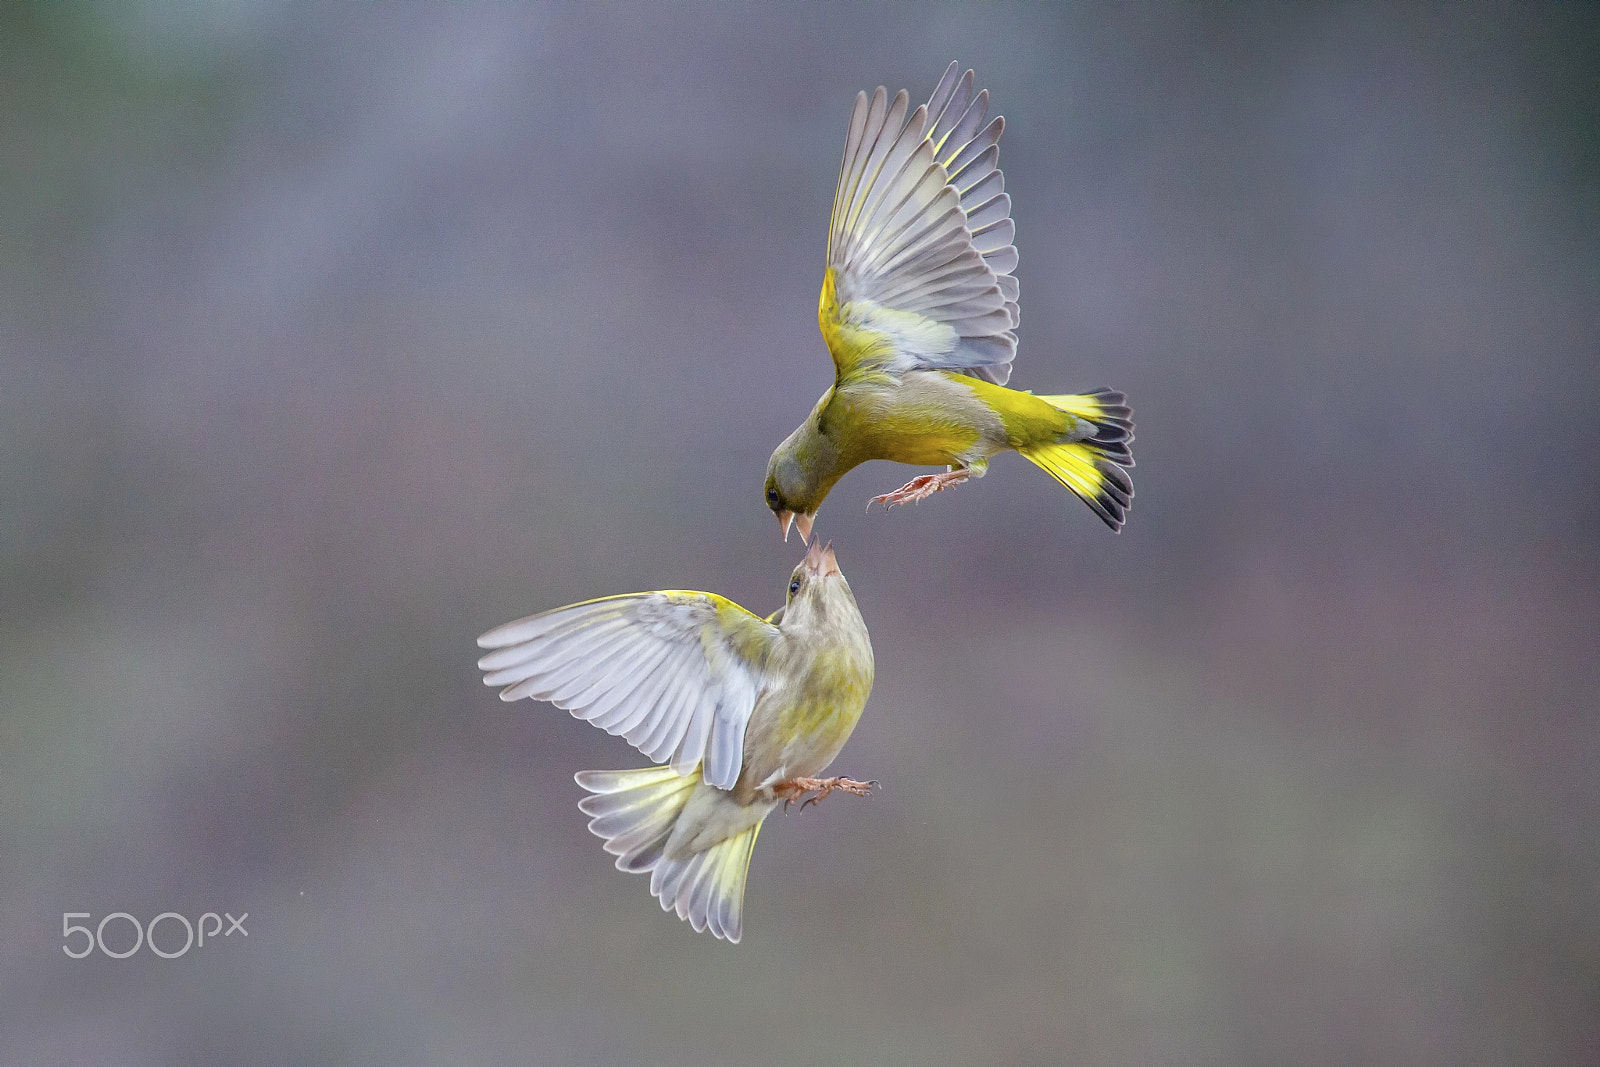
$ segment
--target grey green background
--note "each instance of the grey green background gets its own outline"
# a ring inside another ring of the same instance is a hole
[[[1600,17],[1591,6],[594,6],[17,4],[0,9],[0,1056],[12,1064],[615,1064],[619,1063],[1558,1064],[1600,1059],[1600,131]],[[874,632],[880,682],[837,770],[884,782],[879,800],[839,799],[768,825],[751,870],[745,944],[731,949],[666,916],[584,829],[573,770],[639,765],[630,748],[545,705],[503,705],[478,682],[472,637],[505,619],[595,595],[660,587],[710,588],[769,612],[801,550],[781,543],[759,497],[765,458],[830,380],[814,316],[828,206],[852,94],[882,82],[924,96],[952,57],[974,66],[1009,122],[1002,150],[1023,262],[1018,388],[1124,388],[1139,419],[1135,506],[1120,538],[1026,462],[998,459],[984,481],[889,515],[862,505],[910,472],[874,463],[845,478],[819,516]],[[67,912],[249,911],[249,934],[176,959],[67,960],[58,932]]]

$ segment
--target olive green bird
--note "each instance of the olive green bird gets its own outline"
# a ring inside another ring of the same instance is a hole
[[[830,546],[814,542],[790,578],[785,606],[765,620],[715,593],[672,590],[613,596],[566,607],[503,625],[478,638],[479,646],[495,650],[478,660],[488,686],[503,686],[501,700],[544,699],[626,740],[660,766],[636,770],[580,771],[575,780],[591,794],[578,805],[620,870],[651,873],[650,889],[665,909],[731,943],[740,941],[747,868],[761,823],[776,805],[813,793],[802,807],[837,789],[865,796],[875,783],[816,776],[834,760],[863,712],[875,675],[869,635]]]
[[[951,64],[927,104],[908,114],[908,93],[857,93],[832,210],[818,319],[835,367],[835,383],[769,459],[764,498],[786,534],[793,523],[808,540],[817,509],[840,477],[860,463],[878,458],[914,465],[945,465],[947,471],[917,477],[896,491],[872,498],[888,506],[915,501],[985,473],[990,457],[1007,450],[1017,451],[1078,495],[1114,532],[1121,529],[1133,492],[1129,475],[1133,425],[1124,395],[1104,388],[1079,395],[1039,396],[1006,388],[1016,350],[1019,289],[1011,205],[997,161],[1003,118],[987,120],[988,90],[973,95],[973,73]]]

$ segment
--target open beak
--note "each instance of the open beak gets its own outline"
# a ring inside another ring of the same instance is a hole
[[[786,510],[780,510],[775,513],[785,542],[787,542],[790,530],[795,517],[793,512]]]
[[[795,525],[804,543],[810,545],[815,518],[814,514],[809,515],[804,513],[795,515]]]
[[[840,573],[832,546],[831,541],[824,546],[819,542],[811,543],[805,561],[808,569],[814,574],[820,577]]]

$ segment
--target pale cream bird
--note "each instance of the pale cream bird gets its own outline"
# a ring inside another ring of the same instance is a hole
[[[488,685],[502,687],[502,700],[543,699],[624,739],[661,766],[632,770],[579,772],[575,780],[591,794],[578,805],[620,870],[651,873],[650,889],[665,909],[731,943],[741,940],[746,875],[757,833],[774,806],[814,793],[802,807],[837,789],[866,796],[873,783],[817,776],[834,760],[861,716],[874,680],[874,662],[868,632],[831,547],[817,541],[790,577],[785,606],[764,620],[715,593],[669,590],[601,598],[508,623],[481,636],[477,644],[493,651],[478,660]]]

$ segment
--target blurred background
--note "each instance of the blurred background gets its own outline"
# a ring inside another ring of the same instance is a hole
[[[1242,1063],[1548,1064],[1600,1062],[1600,14],[1593,6],[736,6],[268,5],[192,2],[0,7],[0,1058],[11,1064]],[[814,314],[832,188],[853,93],[883,82],[923,100],[952,57],[974,67],[1009,124],[1001,152],[1018,227],[1023,314],[1014,386],[1048,392],[1117,386],[1137,409],[1137,500],[1120,538],[1027,462],[1001,456],[983,481],[891,514],[862,506],[913,472],[873,463],[847,476],[820,515],[875,637],[879,684],[837,772],[882,780],[882,794],[773,819],[755,851],[742,946],[721,944],[660,912],[643,878],[616,873],[576,809],[575,769],[640,766],[632,749],[544,704],[503,705],[479,681],[474,635],[507,619],[605,593],[703,587],[770,612],[802,548],[781,542],[759,495],[766,457],[831,381]],[[66,958],[60,926],[67,913],[248,912],[247,930],[180,957]]]

